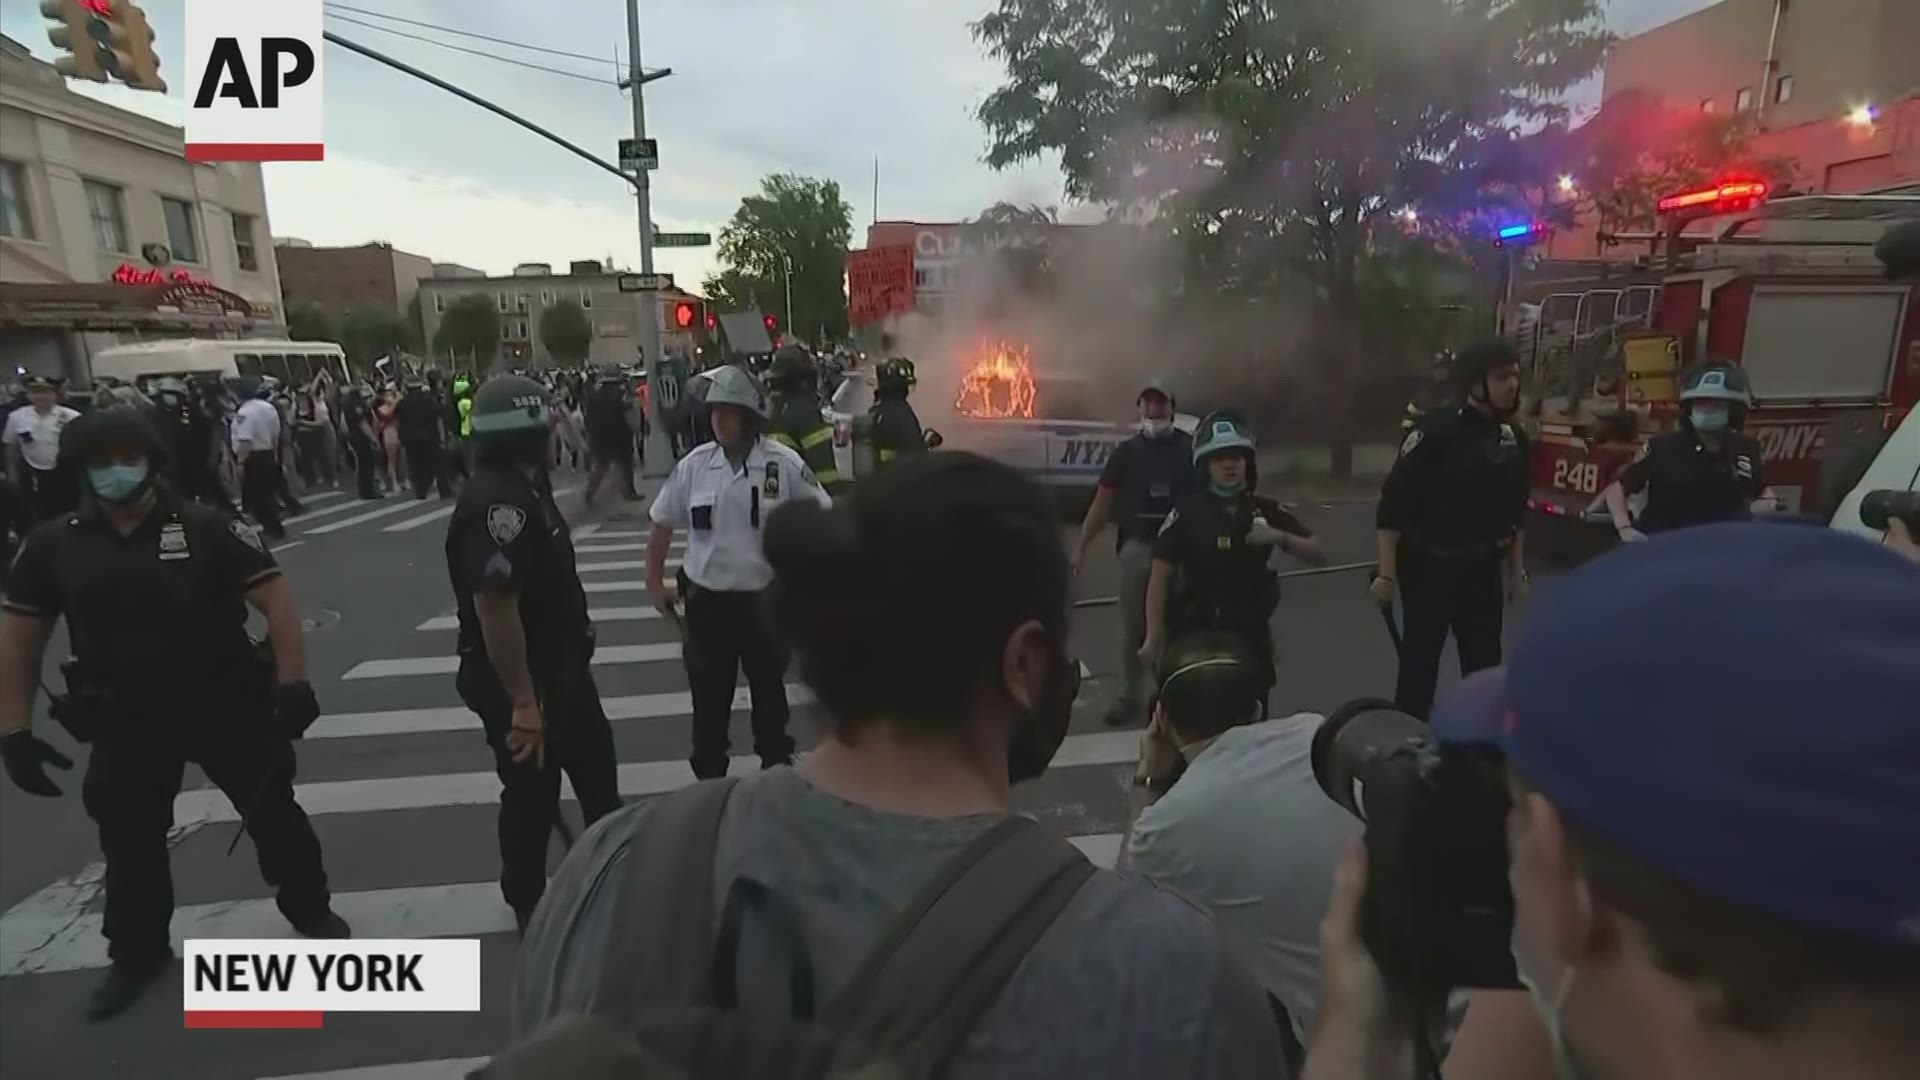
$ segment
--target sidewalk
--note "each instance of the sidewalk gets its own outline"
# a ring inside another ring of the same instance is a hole
[[[1393,444],[1356,444],[1353,449],[1353,476],[1337,480],[1330,477],[1331,457],[1329,448],[1322,446],[1294,447],[1263,451],[1257,456],[1263,491],[1291,500],[1334,503],[1341,502],[1370,502],[1377,499],[1381,480],[1390,469],[1397,455],[1398,447]]]

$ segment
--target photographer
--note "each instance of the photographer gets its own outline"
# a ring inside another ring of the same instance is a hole
[[[1286,1014],[1294,1037],[1302,1043],[1313,1022],[1319,996],[1317,929],[1327,910],[1333,869],[1342,851],[1360,835],[1361,825],[1323,794],[1314,777],[1310,749],[1323,717],[1309,712],[1262,721],[1261,669],[1232,633],[1205,629],[1173,640],[1155,672],[1155,700],[1134,782],[1128,853],[1134,870],[1208,908],[1222,931]]]
[[[1920,1075],[1920,829],[1920,732],[1911,713],[1920,685],[1920,569],[1869,544],[1831,531],[1730,524],[1697,527],[1611,553],[1570,576],[1551,593],[1506,667],[1474,675],[1433,717],[1433,731],[1456,746],[1492,747],[1503,757],[1512,803],[1506,829],[1513,914],[1512,955],[1539,1025],[1492,1068],[1470,1072],[1466,1054],[1484,1055],[1489,1026],[1511,1025],[1515,994],[1483,992],[1472,1008],[1447,1080],[1591,1077],[1603,1080],[1892,1080]],[[1324,997],[1306,1075],[1329,1080],[1404,1078],[1409,1031],[1386,1005],[1390,989],[1361,943],[1361,897],[1368,871],[1358,853],[1343,864],[1322,938]],[[1566,688],[1618,684],[1623,672],[1635,677],[1632,706]],[[1660,619],[1644,617],[1644,596],[1665,598]]]

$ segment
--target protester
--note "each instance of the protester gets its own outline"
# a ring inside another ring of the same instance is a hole
[[[691,896],[703,949],[717,898],[751,887],[766,903],[747,907],[734,935],[737,1012],[772,1023],[788,1020],[803,994],[831,1005],[856,970],[887,929],[960,854],[1009,831],[1045,846],[1044,824],[1011,825],[1009,786],[1041,773],[1062,741],[1078,688],[1078,666],[1067,654],[1069,575],[1047,496],[1008,466],[958,452],[916,456],[879,473],[844,507],[799,502],[769,517],[765,549],[776,574],[768,604],[824,714],[826,737],[797,764],[683,790],[725,800],[710,834],[676,838],[708,872],[653,862],[649,856],[677,840],[646,827],[655,814],[685,814],[679,794],[619,811],[584,836],[560,869],[527,935],[514,995],[514,1033],[522,1037],[558,1018],[591,1012],[638,980],[637,999],[712,1004],[685,985],[660,985],[661,956],[686,952],[676,922],[620,921],[619,912],[684,912]],[[1277,1079],[1289,1075],[1266,996],[1232,958],[1203,912],[1140,878],[1091,869],[1067,848],[1085,876],[976,1016],[938,1074],[952,1080],[1144,1077]],[[703,955],[689,959],[696,983],[714,964]],[[792,912],[786,931],[768,908]],[[994,929],[963,923],[963,935]]]
[[[1892,1080],[1920,1075],[1920,842],[1920,732],[1910,707],[1920,694],[1920,568],[1874,545],[1831,530],[1728,523],[1683,530],[1603,556],[1549,592],[1507,665],[1474,675],[1432,717],[1440,738],[1495,747],[1505,755],[1515,801],[1507,826],[1515,915],[1513,950],[1536,1026],[1516,1035],[1517,993],[1481,993],[1470,1010],[1447,1080],[1804,1080]],[[1365,859],[1345,863],[1323,935],[1325,993],[1307,1076],[1327,1080],[1398,1079],[1407,1033],[1386,1020],[1382,983],[1357,936]],[[1635,701],[1625,709],[1611,693],[1567,693],[1569,687],[1615,686],[1632,672]],[[1647,618],[1646,597],[1660,597],[1659,617]]]

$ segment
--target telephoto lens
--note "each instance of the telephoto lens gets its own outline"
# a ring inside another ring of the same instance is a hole
[[[1310,756],[1316,779],[1331,799],[1364,822],[1369,871],[1362,913],[1362,939],[1386,978],[1408,997],[1429,1001],[1456,987],[1512,988],[1518,985],[1510,953],[1512,901],[1507,882],[1505,819],[1510,804],[1500,763],[1484,750],[1443,746],[1426,724],[1380,699],[1359,699],[1336,709],[1316,732]]]
[[[1861,522],[1871,529],[1883,531],[1889,528],[1891,521],[1900,520],[1911,533],[1920,534],[1920,492],[1881,489],[1872,491],[1863,496],[1859,511]]]

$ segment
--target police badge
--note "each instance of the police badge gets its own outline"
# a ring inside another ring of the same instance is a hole
[[[265,545],[257,529],[247,522],[239,518],[235,518],[229,522],[229,530],[232,535],[256,551],[265,553]],[[163,548],[165,545],[165,539],[163,535]]]
[[[489,533],[499,546],[505,547],[519,536],[526,524],[526,513],[518,507],[508,504],[495,503],[489,506],[486,517],[486,525]]]
[[[765,467],[765,476],[763,488],[764,496],[769,499],[777,499],[780,495],[780,476],[778,463],[770,460]]]

